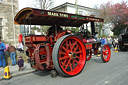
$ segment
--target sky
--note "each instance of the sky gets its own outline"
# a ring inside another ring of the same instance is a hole
[[[78,6],[79,5],[92,8],[96,5],[101,5],[99,4],[105,3],[111,1],[113,3],[117,3],[123,1],[121,0],[77,0]],[[19,10],[25,7],[27,7],[31,6],[33,0],[19,0]],[[54,0],[54,7],[55,7],[62,4],[67,2],[75,4],[75,2],[76,0]],[[124,0],[124,1],[128,1],[128,0]]]

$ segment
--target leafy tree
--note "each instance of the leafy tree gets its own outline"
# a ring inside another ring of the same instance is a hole
[[[114,30],[113,28],[114,34],[119,35],[121,30],[125,29],[128,25],[128,2],[127,1],[123,1],[120,3],[118,3],[111,5],[111,10],[110,14],[111,16],[111,20],[114,25]]]
[[[74,34],[75,33],[79,32],[79,27],[72,27],[71,30]]]
[[[47,30],[51,27],[49,26],[41,26],[41,31],[47,33]]]
[[[119,35],[121,30],[126,29],[124,28],[128,27],[128,2],[127,1],[123,1],[118,3],[113,4],[110,2],[104,3],[106,4],[101,4],[99,8],[98,6],[97,8],[99,11],[99,17],[104,19],[104,23],[102,26],[102,24],[99,24],[99,28],[103,28],[101,27],[104,26],[104,24],[105,24],[109,23],[113,24],[114,29],[113,27],[112,31],[113,31],[115,35]],[[100,32],[102,29],[99,29]]]
[[[98,37],[99,37],[103,36],[101,35],[101,31],[103,27],[103,23],[97,23],[98,29]]]
[[[40,28],[37,27],[35,26],[30,28],[33,30],[36,30]]]

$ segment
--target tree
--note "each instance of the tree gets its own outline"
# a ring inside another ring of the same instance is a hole
[[[78,14],[78,7],[77,2],[78,4],[77,0],[75,2],[76,12],[74,13]]]
[[[32,7],[43,9],[48,9],[52,8],[54,3],[53,0],[34,0],[32,4]]]
[[[99,18],[103,18],[104,19],[104,23],[99,22],[101,23],[97,23],[98,31],[98,36],[101,37],[102,35],[101,36],[101,31],[104,25],[105,24],[110,23],[111,19],[110,15],[111,9],[110,10],[111,2],[106,2],[108,3],[102,4],[98,7],[99,6],[94,6],[96,7],[94,8],[98,10],[98,14],[96,14]]]
[[[126,29],[124,28],[128,27],[128,2],[127,1],[123,1],[120,3],[118,3],[111,5],[111,10],[110,14],[111,16],[111,20],[114,25],[114,30],[113,28],[114,34],[119,35],[121,30]]]
[[[47,9],[51,9],[53,7],[54,1],[52,0],[33,0],[32,4],[31,2],[31,7],[38,8],[46,10]],[[41,26],[40,29],[41,29],[41,33],[46,32],[48,30],[49,26]]]
[[[115,35],[119,35],[121,30],[126,29],[124,28],[128,27],[128,2],[126,1],[121,1],[121,2],[113,4],[110,2],[104,3],[106,4],[101,4],[99,8],[98,6],[97,8],[99,11],[99,17],[104,19],[104,23],[103,25],[101,24],[98,25],[102,25],[99,27],[103,28],[101,26],[104,26],[104,24],[111,23],[113,26],[112,32],[113,31]],[[102,30],[101,28],[100,30]]]

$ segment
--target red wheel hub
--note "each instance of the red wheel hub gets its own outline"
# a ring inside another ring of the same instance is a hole
[[[102,53],[104,61],[107,62],[110,60],[111,53],[110,49],[108,45],[104,45],[103,49],[103,53]]]

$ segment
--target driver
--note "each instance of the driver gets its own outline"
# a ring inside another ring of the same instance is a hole
[[[59,26],[54,26],[56,25],[52,26],[48,29],[48,33],[47,36],[54,35],[55,35],[55,31],[56,29],[54,28],[57,28],[57,33],[61,31],[63,31],[63,29]]]
[[[80,30],[84,35],[83,34],[84,38],[89,38],[90,35],[91,37],[91,35],[90,31],[86,28],[84,30],[84,26],[83,24]]]

